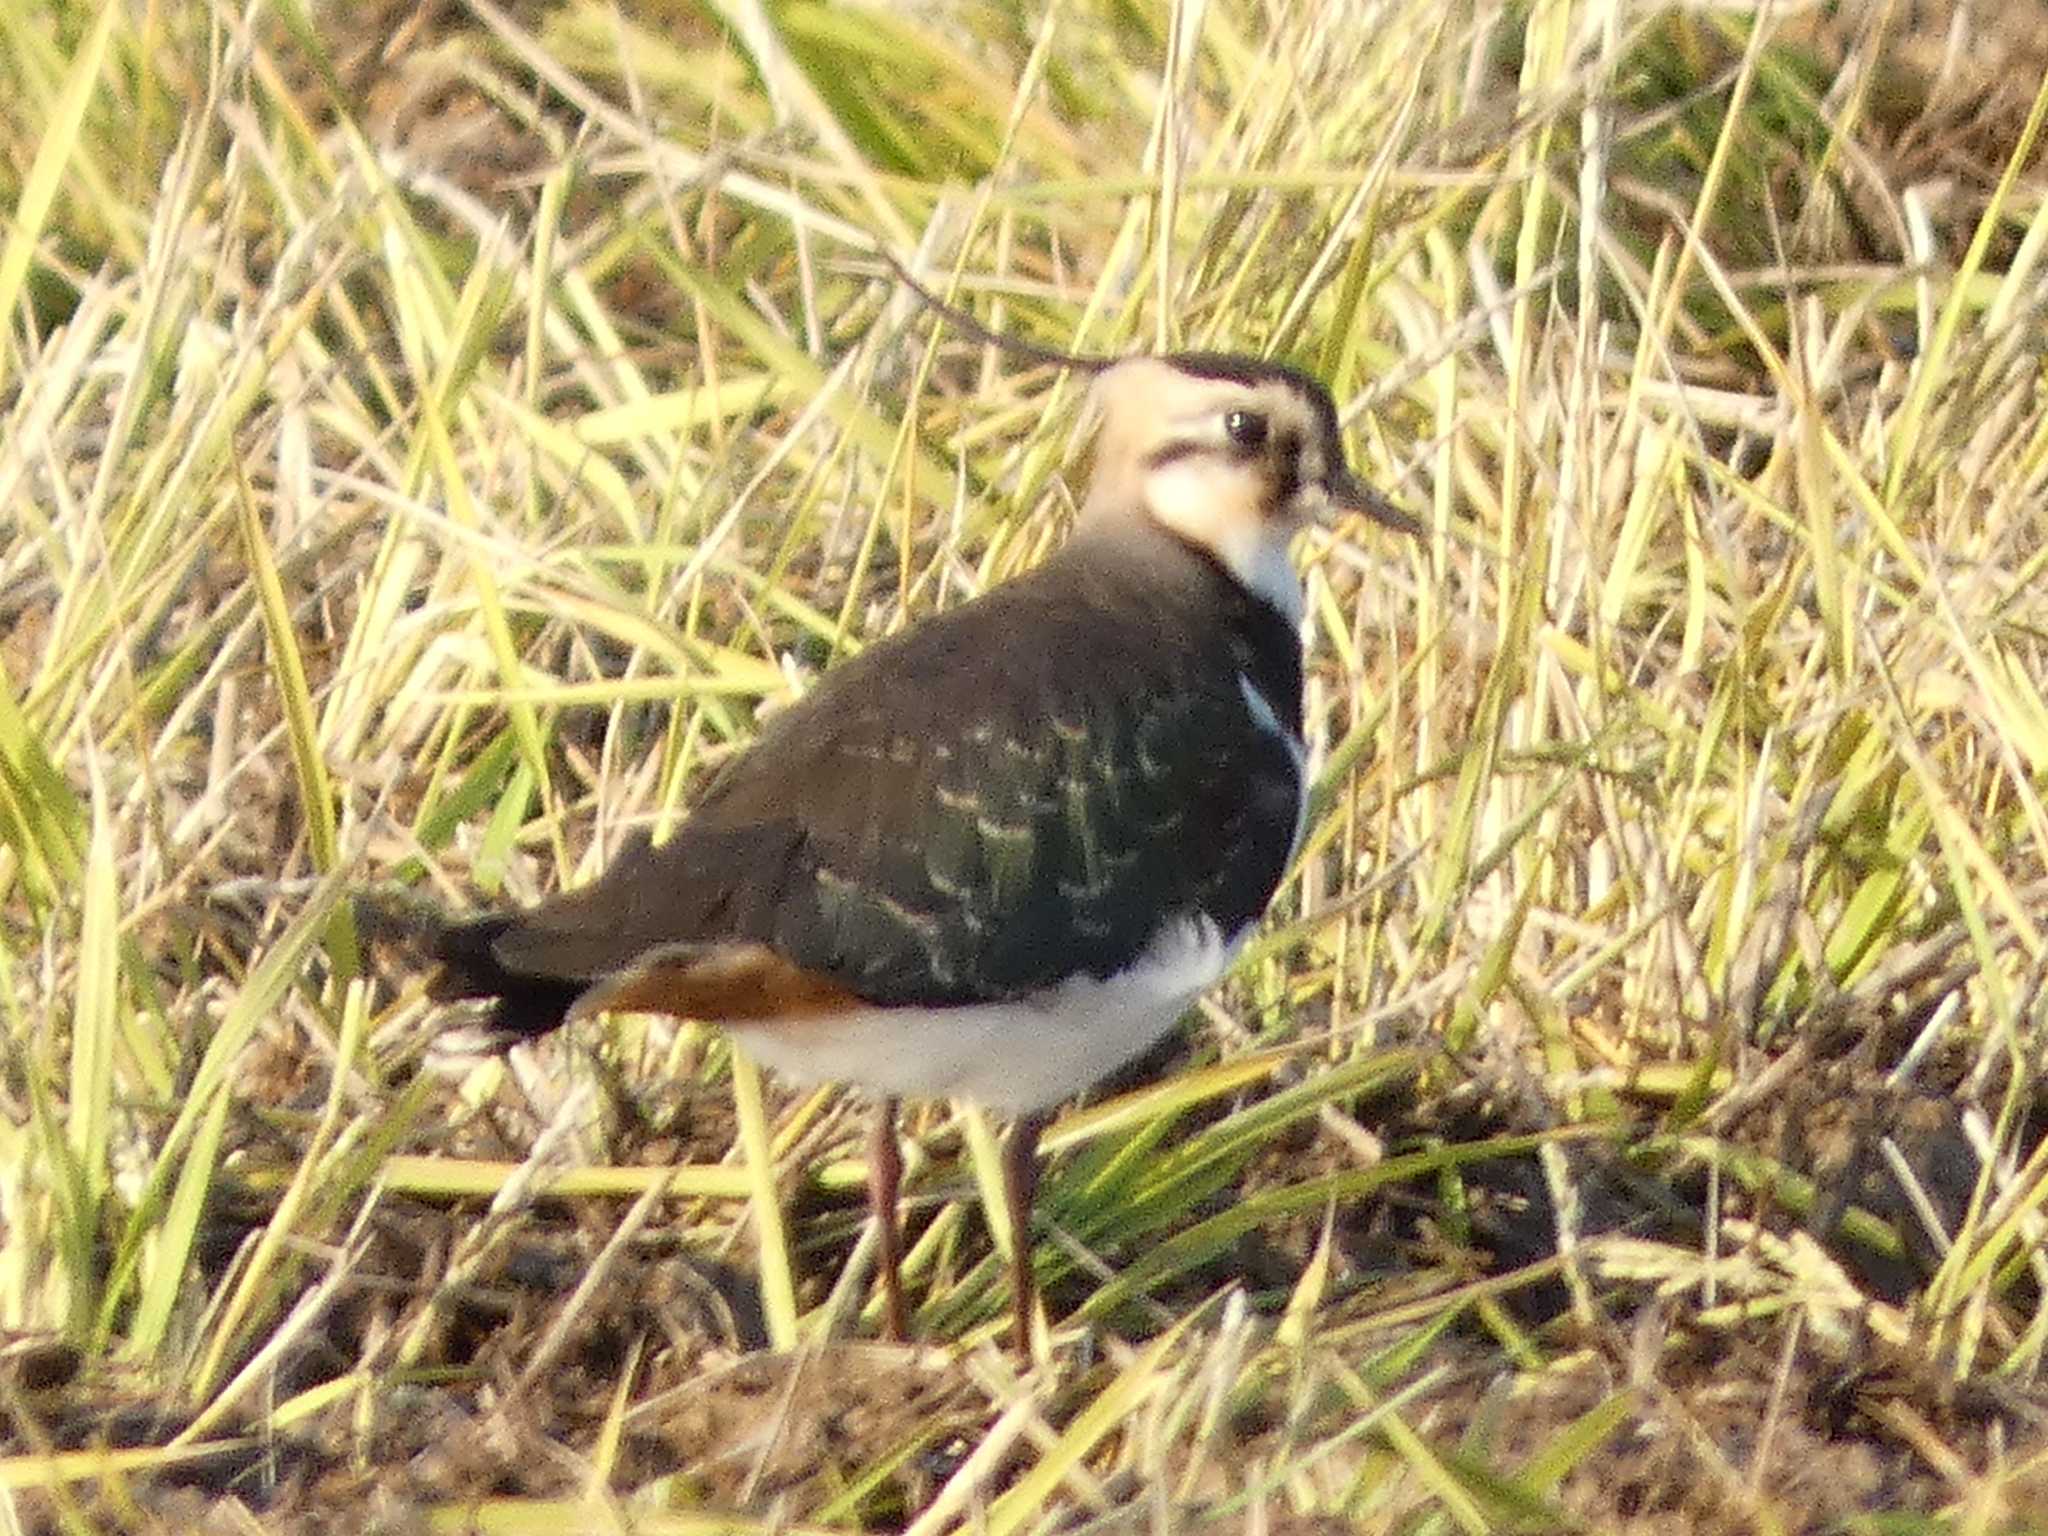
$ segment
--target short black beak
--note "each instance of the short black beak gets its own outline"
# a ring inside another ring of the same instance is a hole
[[[1416,538],[1423,537],[1427,531],[1422,523],[1340,465],[1330,476],[1325,484],[1334,513],[1352,512],[1366,516],[1392,529]]]

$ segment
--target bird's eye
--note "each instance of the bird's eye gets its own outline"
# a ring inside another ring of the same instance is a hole
[[[1227,411],[1223,421],[1225,435],[1236,448],[1248,452],[1258,451],[1266,444],[1269,433],[1269,419],[1262,413],[1238,409]]]

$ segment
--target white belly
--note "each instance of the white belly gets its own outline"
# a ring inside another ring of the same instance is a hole
[[[950,1008],[879,1008],[842,1012],[815,1019],[729,1026],[731,1034],[757,1059],[794,1082],[849,1082],[883,1095],[917,1098],[957,1097],[1012,1114],[1045,1108],[1078,1093],[1138,1054],[1167,1032],[1194,1001],[1230,967],[1250,930],[1249,923],[1226,939],[1208,916],[1177,917],[1162,927],[1132,967],[1103,981],[1082,976],[1028,999]]]

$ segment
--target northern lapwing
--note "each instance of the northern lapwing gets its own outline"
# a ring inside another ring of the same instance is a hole
[[[1303,833],[1307,788],[1303,732],[1302,590],[1288,548],[1305,521],[1355,511],[1412,534],[1417,526],[1348,470],[1329,391],[1297,368],[1215,353],[1174,353],[1105,364],[1091,389],[1097,432],[1093,473],[1071,541],[1031,572],[861,651],[764,724],[755,742],[717,774],[666,842],[631,841],[595,882],[529,908],[429,926],[432,998],[490,1000],[489,1031],[509,1044],[591,1014],[639,1009],[720,1023],[756,1058],[792,1080],[854,1083],[880,1098],[869,1172],[888,1331],[904,1337],[895,1111],[900,1097],[962,1098],[1015,1117],[1004,1151],[1017,1347],[1028,1353],[1034,1306],[1029,1244],[1039,1136],[1052,1108],[1146,1050],[1230,967],[1272,897]]]

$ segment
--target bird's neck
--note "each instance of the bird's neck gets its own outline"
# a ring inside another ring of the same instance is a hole
[[[1294,731],[1299,729],[1302,694],[1301,588],[1290,564],[1283,593],[1273,594],[1248,587],[1214,552],[1149,521],[1084,518],[1059,558],[1070,562],[1083,581],[1144,594],[1144,600],[1180,611],[1185,629],[1220,640],[1238,666]]]
[[[1069,547],[1078,546],[1089,563],[1108,558],[1168,571],[1176,567],[1207,572],[1248,603],[1271,612],[1297,636],[1306,611],[1302,582],[1289,557],[1288,542],[1265,530],[1221,547],[1125,507],[1106,506],[1093,499],[1083,509]]]
[[[1277,610],[1288,623],[1298,628],[1306,611],[1302,586],[1289,554],[1290,539],[1283,521],[1275,518],[1252,488],[1242,484],[1219,485],[1215,474],[1195,464],[1170,465],[1143,478],[1093,487],[1076,532],[1102,531],[1105,537],[1127,537],[1140,543],[1164,538],[1189,548],[1218,568],[1250,596]]]

